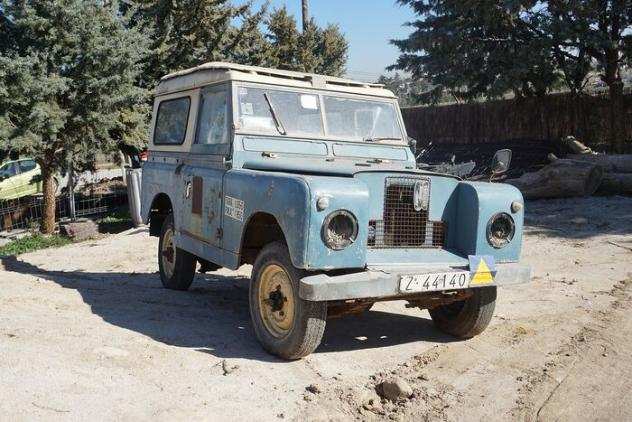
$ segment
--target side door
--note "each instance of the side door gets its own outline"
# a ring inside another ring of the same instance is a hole
[[[230,154],[231,141],[229,128],[232,124],[230,109],[230,84],[221,84],[203,88],[200,93],[196,130],[190,158],[191,182],[192,214],[201,220],[201,235],[206,243],[221,248],[223,235],[222,226],[223,178],[226,171],[225,161]]]

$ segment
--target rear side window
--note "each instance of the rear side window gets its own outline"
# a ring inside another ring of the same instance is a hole
[[[228,119],[228,102],[227,93],[224,89],[220,91],[214,91],[204,92],[202,95],[198,130],[196,144],[223,144],[228,142],[228,129],[227,125]]]
[[[32,160],[25,160],[19,162],[19,167],[21,172],[24,173],[32,170],[36,168],[36,163]]]
[[[190,105],[190,97],[182,97],[174,99],[162,101],[158,108],[154,133],[154,145],[179,145],[183,143],[185,139]]]

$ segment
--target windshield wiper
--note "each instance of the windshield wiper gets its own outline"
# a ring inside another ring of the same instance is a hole
[[[277,131],[282,135],[286,135],[288,133],[287,132],[280,119],[270,98],[269,97],[268,93],[263,94],[269,106],[270,111],[276,126]]]
[[[365,142],[377,142],[387,140],[396,140],[401,141],[402,139],[403,138],[393,137],[367,137],[362,140]]]

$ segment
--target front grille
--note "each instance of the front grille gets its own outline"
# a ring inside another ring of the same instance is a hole
[[[428,221],[428,210],[415,211],[413,202],[414,184],[421,178],[405,177],[407,178],[393,177],[385,179],[383,220],[370,220],[369,225],[369,232],[368,247],[376,249],[399,248],[443,248],[446,235],[446,227],[444,222],[438,221]]]

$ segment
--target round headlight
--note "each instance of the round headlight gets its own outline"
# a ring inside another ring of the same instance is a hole
[[[508,213],[498,213],[491,217],[487,226],[487,238],[489,243],[495,248],[502,248],[512,241],[515,231],[515,224],[513,219]]]
[[[356,240],[358,233],[358,225],[355,216],[351,213],[345,210],[339,210],[333,212],[326,217],[323,224],[323,232],[322,234],[324,243],[331,249],[336,250],[341,250],[349,246]]]

